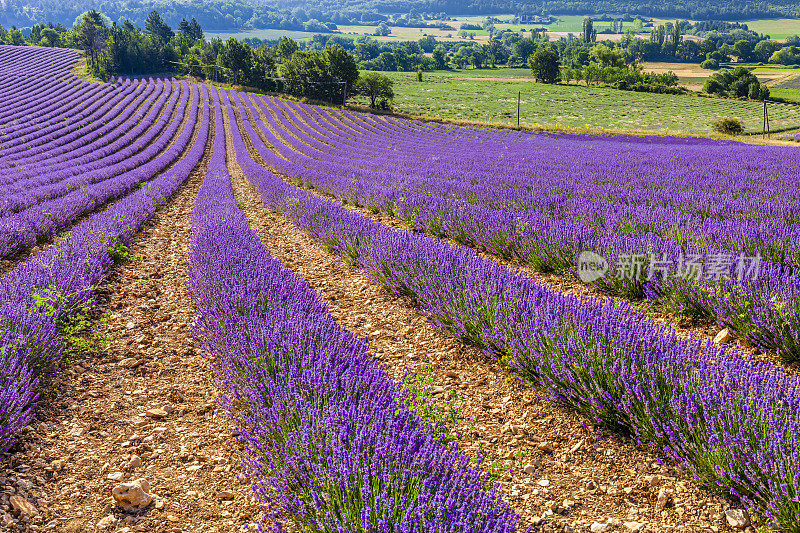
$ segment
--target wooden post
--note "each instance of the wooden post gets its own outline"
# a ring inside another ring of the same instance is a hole
[[[521,95],[521,91],[519,91],[518,94],[518,100],[517,119],[517,125],[519,128],[520,124],[520,115]]]
[[[767,102],[765,99],[765,107],[766,127],[767,139],[771,138],[770,137],[770,126],[768,110]]]

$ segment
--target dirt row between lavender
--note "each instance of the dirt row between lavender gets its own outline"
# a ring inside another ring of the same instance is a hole
[[[10,258],[0,258],[0,275],[4,274],[26,260],[36,255],[53,243],[57,243],[71,232],[72,228],[88,217],[122,199],[115,199],[99,206],[92,212],[80,216],[64,227],[52,238],[41,240],[29,250]],[[174,120],[182,111],[181,123],[175,136],[171,139],[163,150],[158,153],[157,157],[171,149],[177,141],[181,134],[188,125],[189,113],[185,110],[176,105],[171,115],[170,122]],[[147,134],[163,116],[168,104],[168,99],[159,111],[152,125],[145,130],[140,137]],[[168,97],[181,99],[183,89],[179,82],[173,82],[173,90],[177,90],[179,94]],[[191,95],[191,86],[187,89],[190,93],[188,105],[199,105],[201,101],[199,94],[197,102]],[[144,110],[144,100],[136,106],[131,116]],[[198,134],[196,127],[187,150],[191,147]],[[120,113],[124,112],[135,104],[129,103]],[[155,139],[141,149],[143,150],[150,146]],[[112,131],[125,127],[122,125]],[[137,142],[139,136],[131,142]],[[114,178],[118,175],[113,175],[110,179]],[[173,164],[166,171],[172,168]]]
[[[727,529],[724,514],[731,504],[686,480],[679,470],[648,449],[636,447],[631,440],[599,431],[581,418],[539,398],[533,389],[520,387],[501,367],[477,350],[464,345],[431,326],[413,306],[371,282],[365,274],[346,267],[283,216],[269,211],[237,165],[227,124],[228,164],[233,180],[236,199],[274,257],[299,276],[308,281],[328,307],[332,316],[344,327],[367,339],[375,350],[376,358],[396,380],[408,371],[429,382],[427,389],[439,406],[449,401],[450,425],[463,449],[474,456],[484,451],[487,456],[484,466],[498,475],[504,497],[522,517],[521,527],[534,526],[536,531],[718,531]]]
[[[513,260],[506,260],[492,254],[472,249],[476,254],[482,257],[504,265],[512,270],[554,290],[570,295],[605,302],[612,300],[628,301],[640,312],[658,323],[675,329],[678,335],[685,339],[693,338],[705,341],[716,341],[719,335],[730,348],[735,348],[755,360],[767,362],[782,368],[790,374],[800,376],[800,364],[787,364],[780,360],[774,351],[764,351],[739,338],[731,331],[721,332],[725,329],[710,320],[699,321],[664,312],[654,301],[646,300],[632,302],[624,298],[611,296],[590,285],[584,284],[569,274],[539,272],[530,267]],[[411,229],[401,220],[389,216],[382,212],[376,214],[365,208],[342,202],[338,197],[312,189],[304,189],[309,192],[323,198],[336,201],[352,212],[397,230],[420,233],[419,229]],[[294,117],[307,126],[313,127],[298,114]],[[307,144],[286,130],[279,135],[291,135],[301,143]],[[257,108],[260,117],[267,125],[262,108]],[[442,239],[455,246],[463,246],[451,239]],[[257,130],[263,143],[269,146],[266,138]],[[288,176],[282,176],[286,180],[296,185]],[[248,117],[255,118],[248,112]],[[339,120],[340,124],[346,125]]]
[[[185,289],[191,233],[191,212],[211,154],[208,149],[205,158],[176,196],[158,212],[128,246],[135,260],[115,269],[103,288],[90,351],[72,356],[64,372],[59,374],[37,417],[10,455],[0,465],[0,531],[31,531],[84,532],[96,531],[201,532],[231,532],[245,530],[258,510],[251,497],[250,487],[237,480],[239,460],[226,416],[218,412],[214,372],[209,361],[194,349],[190,331],[195,312]],[[112,491],[118,484],[146,478],[153,501],[141,511],[125,512],[115,507]],[[23,497],[35,510],[35,517],[22,514],[10,502],[12,496]]]

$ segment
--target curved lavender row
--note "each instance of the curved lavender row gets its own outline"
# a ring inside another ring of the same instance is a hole
[[[63,128],[43,135],[44,140],[40,139],[25,148],[31,151],[16,160],[7,159],[6,168],[0,167],[0,180],[5,180],[15,172],[22,170],[22,175],[29,176],[36,172],[30,166],[48,167],[61,162],[87,154],[93,150],[93,142],[109,134],[111,141],[124,133],[124,129],[116,130],[142,106],[154,88],[154,84],[127,84],[125,88],[107,100],[97,100],[92,114]]]
[[[76,220],[80,216],[90,213],[105,203],[128,193],[166,168],[178,158],[190,140],[197,112],[197,106],[193,105],[188,110],[189,115],[187,124],[173,146],[165,151],[166,146],[170,143],[181,124],[181,119],[172,120],[162,134],[146,148],[125,162],[125,167],[129,169],[114,177],[110,177],[84,188],[10,216],[0,221],[0,257],[6,257],[32,247],[40,239],[53,237],[57,231]],[[192,93],[198,92],[196,86],[192,84]],[[185,114],[187,110],[184,103],[181,107]],[[107,168],[104,174],[110,174]]]
[[[69,82],[63,79],[46,77],[45,79],[28,77],[21,79],[15,79],[13,76],[9,77],[7,85],[3,88],[7,90],[7,95],[0,104],[0,111],[4,116],[10,113],[19,111],[19,108],[34,103],[38,101],[37,95],[45,91],[51,90],[55,87],[63,87]]]
[[[132,123],[137,124],[122,137],[106,146],[103,138],[96,142],[96,150],[101,159],[89,161],[79,166],[73,164],[64,166],[61,170],[28,179],[13,180],[22,188],[22,192],[14,192],[1,200],[0,209],[0,228],[6,222],[13,225],[18,221],[13,217],[23,216],[32,208],[39,209],[45,201],[54,200],[79,189],[88,192],[85,187],[103,181],[115,175],[132,169],[150,159],[156,152],[154,147],[163,145],[163,140],[170,130],[178,126],[171,119],[177,104],[179,110],[184,110],[188,96],[186,84],[182,82],[181,89],[182,94],[180,104],[174,96],[170,83],[162,93],[153,95],[157,99],[154,104],[146,106],[137,112]]]
[[[18,73],[23,74],[29,73],[31,68],[46,68],[48,73],[55,75],[67,75],[72,64],[79,59],[79,55],[76,51],[67,49],[31,47],[7,45],[0,45],[0,56],[3,60],[0,64],[0,72],[6,75]]]
[[[800,265],[800,247],[793,247],[793,243],[800,243],[800,227],[794,225],[790,226],[777,222],[753,224],[728,222],[720,224],[713,224],[696,219],[697,225],[705,241],[709,239],[715,244],[704,249],[694,246],[686,246],[683,252],[684,257],[700,251],[707,255],[718,253],[717,247],[737,253],[760,254],[766,259],[781,264]],[[463,196],[454,193],[451,181],[443,189],[440,185],[441,180],[423,179],[408,174],[401,178],[383,169],[372,172],[365,172],[362,167],[352,167],[355,149],[347,146],[346,157],[325,157],[325,153],[315,152],[311,150],[325,150],[327,145],[307,136],[298,129],[298,124],[287,124],[270,119],[271,126],[277,131],[288,129],[290,135],[281,135],[289,148],[298,153],[305,166],[338,175],[350,175],[363,181],[376,181],[387,187],[393,183],[405,184],[398,196],[425,191],[426,197],[432,194],[447,198]],[[649,236],[656,220],[673,230],[679,224],[690,226],[694,224],[684,215],[656,210],[649,208],[642,211],[649,219],[651,228],[644,232],[644,237],[659,240],[658,236]],[[547,216],[551,224],[558,224],[569,228],[566,232],[572,234],[595,233],[596,241],[614,230],[606,227],[593,228],[579,220],[560,220]],[[505,202],[508,189],[500,188],[492,190],[484,186],[471,194],[480,200],[470,202],[492,209],[493,204]],[[504,232],[512,235],[518,226],[527,224],[528,213],[502,209],[502,213],[485,215],[509,222]],[[586,243],[579,243],[570,255],[569,263],[582,251],[587,249]],[[660,248],[674,248],[672,239],[661,238]],[[563,268],[561,264],[552,265],[542,264],[550,269]],[[291,153],[281,150],[282,155],[287,158],[293,158]],[[733,243],[725,237],[729,235],[737,236]],[[597,248],[588,248],[602,254],[605,250]],[[300,139],[309,149],[298,143],[295,138]]]
[[[110,86],[93,84],[95,88],[87,89],[78,85],[79,91],[68,94],[57,93],[51,96],[40,95],[36,100],[42,102],[35,107],[47,106],[40,113],[30,114],[24,114],[20,117],[0,120],[2,127],[2,144],[0,144],[4,154],[0,160],[15,159],[27,155],[18,148],[22,144],[30,142],[30,134],[35,132],[39,129],[44,130],[44,134],[48,134],[57,129],[68,127],[71,122],[77,122],[84,118],[95,99],[103,99],[111,96],[115,90]],[[46,105],[47,99],[65,102],[61,105]],[[16,152],[16,157],[9,157]]]
[[[68,160],[50,165],[43,164],[41,167],[35,163],[12,169],[6,178],[15,185],[15,190],[8,192],[13,194],[21,190],[35,193],[29,189],[59,183],[67,178],[94,170],[103,169],[124,161],[126,155],[131,155],[134,148],[142,149],[164,125],[174,107],[175,97],[172,83],[163,84],[159,82],[153,92],[149,93],[139,107],[130,107],[107,125],[117,126],[112,130],[102,129],[99,133],[105,133],[80,150],[87,154],[79,160],[79,166]],[[164,114],[160,121],[155,121],[162,110]],[[4,209],[11,210],[20,210],[9,205]],[[126,153],[119,152],[129,147]],[[170,103],[165,108],[165,102]],[[97,136],[90,134],[89,138]]]
[[[87,93],[92,94],[104,88],[96,84],[87,84],[75,79],[61,86],[55,87],[46,92],[32,96],[32,105],[24,105],[0,115],[0,121],[4,126],[4,134],[9,135],[18,129],[25,127],[32,123],[44,123],[53,117],[58,117],[63,109],[69,109],[68,105],[64,104],[64,101],[77,100]]]
[[[185,156],[167,171],[143,187],[101,212],[90,217],[75,227],[68,238],[15,268],[0,279],[0,355],[0,440],[0,456],[6,452],[18,434],[32,419],[42,381],[60,365],[62,342],[56,325],[64,316],[93,306],[96,286],[113,265],[112,248],[115,243],[128,241],[155,210],[176,192],[202,158],[208,133],[208,101],[203,90],[205,104],[196,142]]]
[[[190,286],[199,314],[198,334],[205,348],[216,356],[228,391],[228,403],[239,406],[233,415],[241,429],[238,438],[248,452],[243,462],[256,494],[269,510],[266,520],[276,518],[318,531],[364,530],[514,532],[517,516],[489,485],[489,475],[471,466],[469,457],[436,439],[435,432],[404,406],[405,392],[376,364],[368,345],[339,326],[306,282],[299,279],[272,258],[235,202],[225,162],[225,143],[222,114],[217,112],[217,136],[210,166],[194,207]]]
[[[379,155],[381,154],[376,155],[377,148],[402,144],[402,137],[394,136],[378,138],[376,141],[370,141],[369,137],[364,138],[364,132],[362,131],[357,139],[351,139],[344,148],[346,152],[341,159],[346,161],[348,156],[354,152],[363,154],[364,158],[355,158],[356,162],[366,158],[368,158],[374,162],[369,164],[365,163],[361,164],[361,167],[370,170],[380,169],[384,173],[387,166],[387,160]],[[656,207],[652,203],[653,193],[646,189],[647,194],[641,194],[641,188],[632,188],[628,187],[629,191],[626,191],[626,203],[631,203],[631,194],[640,193],[635,199],[636,205],[644,202],[649,208]],[[749,214],[760,210],[764,203],[749,205],[740,199],[733,202],[726,202],[725,209],[727,212],[732,206],[738,210],[747,209],[742,212]],[[438,148],[439,153],[434,161],[434,165],[433,170],[440,174],[444,171],[451,165],[456,164],[459,159],[465,159],[460,151],[456,162],[446,161],[441,153],[441,148]],[[507,169],[504,172],[500,169],[491,169],[490,176],[494,176],[491,182],[504,182],[504,175],[513,175],[517,172],[521,172],[523,170],[515,168]],[[417,178],[420,173],[419,166],[414,159],[419,157],[419,147],[410,146],[406,152],[413,155],[405,158],[413,163],[412,167],[413,171],[417,176],[411,176]],[[473,198],[469,198],[469,201],[481,201],[491,190],[484,187],[473,191],[472,194]],[[336,141],[330,136],[336,133],[329,128],[326,132],[329,136],[325,143],[332,146],[316,145],[319,148],[330,150],[336,146]],[[575,206],[579,209],[587,210],[586,201],[586,191],[582,189],[580,197],[575,200],[580,200],[583,202]],[[528,200],[523,201],[517,200],[522,205],[529,204],[532,202],[536,203],[536,198],[542,195],[532,194]],[[683,204],[691,206],[698,205],[697,201],[703,199],[692,196],[688,198],[689,202],[683,202]],[[709,161],[705,157],[696,168],[700,169],[707,170]],[[776,203],[772,201],[772,196],[773,190],[769,190],[770,197],[765,201],[771,208]],[[389,164],[394,165],[400,154],[392,154]],[[470,173],[465,174],[467,175],[474,176],[474,169],[464,169],[463,164],[458,172],[469,170]],[[285,110],[291,107],[297,107],[283,103],[277,105]],[[537,142],[538,138],[547,137],[542,135],[532,136],[532,141]],[[501,191],[504,196],[514,192],[512,187],[512,190],[505,190]],[[467,192],[459,193],[459,196],[469,197],[469,189],[466,189]],[[571,218],[575,216],[575,212],[569,212],[564,215]],[[797,170],[797,163],[795,162],[788,169]],[[462,179],[458,178],[455,182],[450,184],[451,187],[456,184],[460,183]],[[312,133],[320,131],[314,129],[312,123],[312,128],[308,131]],[[450,190],[445,192],[448,195],[452,195],[454,191]],[[669,220],[669,227],[676,221]],[[745,148],[743,145],[738,147],[743,149],[750,150],[750,148]],[[302,128],[305,125],[297,123],[297,126]],[[758,183],[753,183],[756,188],[756,192],[758,189]],[[467,152],[470,152],[468,144],[465,148]],[[408,172],[409,168],[404,168],[402,172]],[[705,217],[699,219],[699,223],[706,219]],[[796,201],[798,198],[797,194],[793,195]],[[756,181],[751,177],[748,182]],[[287,114],[287,118],[292,118],[290,114]],[[574,183],[572,191],[576,191]],[[602,194],[606,194],[609,192],[604,190]],[[556,138],[562,142],[565,139]],[[360,147],[355,145],[356,142],[361,145]],[[350,158],[351,164],[353,164],[353,158]],[[506,200],[511,200],[512,198],[505,197]],[[420,136],[418,135],[414,137],[415,140]],[[743,186],[748,186],[748,183],[744,183]],[[685,216],[685,213],[680,213],[681,216]],[[530,147],[527,147],[528,152],[530,152]],[[547,185],[548,177],[544,185]],[[794,152],[787,152],[790,154],[794,154]],[[787,213],[782,213],[781,216],[785,215]],[[521,155],[526,155],[523,151]],[[473,182],[476,178],[471,178]],[[525,187],[516,187],[520,189]],[[580,184],[582,188],[584,184]],[[649,211],[644,211],[645,214]],[[706,146],[705,144],[700,146]],[[367,145],[366,149],[364,145]]]
[[[640,441],[654,443],[686,465],[697,478],[717,490],[736,497],[780,528],[800,532],[800,422],[800,384],[772,365],[755,363],[736,352],[727,353],[710,344],[678,338],[673,331],[643,318],[625,304],[602,304],[549,290],[491,260],[476,256],[473,252],[422,235],[394,231],[348,211],[341,206],[291,187],[251,159],[239,132],[234,128],[234,144],[240,166],[256,185],[266,204],[283,212],[331,250],[347,257],[399,295],[412,297],[433,320],[458,337],[510,362],[522,378],[533,381],[554,397],[596,421],[632,432]],[[266,149],[248,122],[241,123],[259,153]]]
[[[293,179],[339,198],[403,220],[411,227],[438,236],[447,236],[459,242],[505,258],[513,258],[542,270],[573,269],[578,254],[585,249],[596,250],[612,260],[631,251],[651,253],[660,258],[669,257],[674,265],[679,258],[705,254],[709,250],[665,245],[657,239],[632,239],[609,236],[600,237],[578,225],[570,225],[548,217],[490,211],[467,203],[375,185],[356,183],[323,172],[311,171],[299,165],[272,160],[270,164]],[[628,296],[635,292],[689,308],[700,309],[762,348],[774,350],[786,361],[796,360],[800,354],[800,315],[800,284],[795,273],[779,266],[762,263],[760,279],[738,281],[735,261],[728,266],[729,281],[714,282],[710,280],[685,281],[657,279],[645,284],[632,280],[629,287],[596,283],[603,289]],[[273,136],[270,141],[275,147],[280,141]],[[281,151],[288,159],[292,154]]]
[[[112,88],[105,84],[88,84],[75,77],[69,81],[61,79],[57,80],[55,86],[46,90],[34,91],[29,98],[30,102],[20,102],[0,114],[0,120],[4,125],[4,131],[7,135],[23,129],[29,129],[33,125],[45,126],[51,124],[54,119],[62,115],[70,116],[78,111],[83,103],[94,95],[110,92]]]
[[[65,124],[51,126],[43,129],[41,136],[27,135],[16,138],[21,143],[11,148],[0,169],[4,176],[32,164],[48,161],[48,158],[55,158],[93,141],[119,124],[121,118],[117,116],[109,121],[117,107],[131,111],[141,106],[142,102],[148,98],[157,85],[151,79],[151,83],[128,84],[109,98],[96,100],[92,113],[85,117],[67,121]],[[90,140],[83,141],[84,136]]]
[[[69,70],[76,61],[70,58],[51,59],[47,58],[39,58],[39,61],[33,64],[27,63],[24,59],[18,58],[10,58],[11,61],[18,63],[12,68],[3,68],[0,70],[3,74],[4,78],[14,78],[21,80],[31,77],[51,76],[64,78],[70,76]],[[4,61],[7,55],[0,51]]]
[[[644,231],[652,231],[660,226],[660,233],[673,235],[676,227],[684,226],[698,233],[698,238],[706,241],[711,240],[734,251],[753,252],[752,243],[758,242],[763,255],[779,262],[800,263],[800,250],[793,250],[791,243],[800,241],[800,229],[795,224],[787,225],[780,221],[751,223],[747,222],[736,222],[712,223],[698,216],[687,218],[685,214],[650,207],[639,210],[632,209],[612,214],[608,211],[602,215],[607,221],[595,230],[600,234],[604,234],[628,223],[630,218],[634,218]],[[438,194],[447,197],[459,197],[482,206],[495,209],[512,201],[513,191],[506,187],[492,188],[485,185],[478,187],[465,187],[458,181],[421,178],[417,175],[406,173],[401,177],[386,171],[387,161],[384,157],[372,165],[359,164],[356,169],[352,165],[361,158],[352,156],[359,153],[367,153],[349,143],[341,149],[343,156],[312,154],[305,147],[294,144],[295,149],[331,164],[345,164],[339,172],[351,173],[362,179],[382,179],[383,185],[405,183],[404,188]],[[297,128],[306,126],[295,121],[290,127],[291,134],[300,139],[307,145],[322,151],[331,150],[336,141],[327,136],[324,143],[306,137],[304,132],[297,132]],[[579,209],[592,212],[608,203],[588,204],[585,198],[580,197]],[[576,213],[565,213],[564,220],[575,220]],[[380,145],[392,144],[388,139],[382,139]],[[366,169],[369,173],[365,174],[357,169]],[[744,240],[739,237],[728,237],[747,235]],[[317,131],[310,127],[309,132]]]
[[[33,76],[49,76],[65,78],[70,76],[75,77],[71,70],[76,62],[74,58],[64,58],[52,60],[45,58],[41,58],[41,64],[32,64],[26,65],[19,62],[14,69],[4,71],[4,77],[14,77],[19,79],[23,79]]]
[[[49,143],[61,136],[68,134],[78,126],[86,123],[87,116],[91,114],[94,105],[107,99],[113,99],[119,90],[115,85],[110,84],[96,85],[100,88],[87,95],[80,95],[78,102],[70,101],[65,110],[59,108],[40,120],[26,122],[19,128],[5,135],[5,140],[2,146],[2,160],[13,160],[28,156],[26,150],[42,144]],[[68,100],[68,96],[58,94],[55,98]],[[41,132],[42,139],[35,138],[36,132]],[[47,98],[45,95],[39,98]]]
[[[81,102],[74,106],[74,112],[67,113],[50,121],[49,125],[36,124],[15,132],[13,138],[6,140],[3,144],[4,149],[0,154],[4,162],[29,157],[29,153],[24,151],[36,146],[48,143],[54,140],[63,137],[78,127],[84,127],[91,124],[98,119],[97,108],[102,107],[109,102],[119,100],[121,94],[127,94],[132,90],[132,86],[128,85],[121,90],[112,85],[107,85],[109,89]]]
[[[634,143],[625,137],[611,141],[600,137],[577,138],[573,136],[554,136],[542,134],[526,134],[527,141],[521,145],[517,142],[506,150],[511,156],[498,167],[492,167],[490,174],[493,182],[504,182],[508,176],[524,176],[530,174],[530,168],[520,167],[519,163],[525,155],[530,156],[532,152],[539,158],[533,161],[538,165],[559,163],[563,168],[549,167],[537,172],[537,181],[541,178],[546,186],[553,176],[559,177],[567,173],[569,179],[563,180],[559,179],[556,184],[570,194],[579,193],[582,199],[586,200],[585,179],[575,179],[587,171],[595,174],[608,171],[608,167],[596,165],[589,158],[579,155],[565,162],[560,159],[558,144],[589,141],[616,146],[641,144],[644,151],[649,150],[651,145],[642,142]],[[678,169],[674,169],[674,165],[659,165],[657,161],[652,165],[656,168],[650,169],[650,163],[654,156],[659,157],[658,153],[633,154],[619,161],[619,166],[624,167],[626,172],[639,168],[645,169],[643,162],[647,163],[648,172],[655,171],[670,177],[670,181],[675,182],[676,176],[684,175],[677,183],[687,190],[678,197],[683,199],[679,205],[687,207],[708,204],[708,198],[699,197],[694,191],[698,186],[698,173],[712,172],[714,176],[724,177],[725,181],[708,183],[714,186],[713,191],[721,193],[730,192],[732,187],[738,195],[766,194],[765,200],[772,200],[775,192],[774,185],[768,182],[761,184],[747,173],[739,175],[741,183],[730,183],[727,179],[732,168],[722,166],[731,164],[727,159],[723,164],[716,153],[698,158],[698,150],[719,149],[730,151],[730,144],[718,144],[696,143],[686,145],[685,152],[687,158],[693,158],[692,165],[693,173],[687,173]],[[387,147],[402,146],[410,148],[403,153],[392,152],[388,160],[374,150],[367,150],[372,156],[379,168],[383,169],[400,159],[414,164],[414,168],[419,167],[418,162],[423,157],[434,157],[432,171],[438,174],[447,173],[449,166],[455,165],[460,171],[455,177],[461,179],[465,176],[471,177],[476,170],[473,166],[468,167],[460,160],[471,160],[469,146],[461,144],[457,154],[453,154],[446,146],[434,147],[434,153],[429,156],[420,153],[416,146],[404,144],[404,137],[396,135],[390,138],[380,138],[374,141],[362,131],[357,141],[385,151]],[[734,156],[747,164],[765,165],[776,163],[780,164],[780,173],[788,173],[787,177],[794,175],[798,168],[797,154],[789,149],[771,150],[775,147],[757,147],[737,145],[737,152],[727,154],[729,159]],[[616,189],[599,188],[596,195],[625,194],[625,201],[629,203],[631,199],[651,206],[654,201],[674,203],[673,191],[669,189],[660,194],[658,190],[646,190],[647,194],[642,194],[642,189],[623,183]],[[770,203],[766,201],[748,206],[741,198],[726,198],[723,193],[724,205],[719,206],[721,214],[733,207],[738,209],[749,207],[744,213],[757,213],[765,204],[770,210],[775,210],[775,202]],[[794,214],[788,213],[784,210],[775,212],[773,216],[786,217],[790,215],[796,219],[797,208],[800,197],[794,189],[785,192],[791,193]],[[664,145],[671,148],[683,146],[679,143],[662,141],[655,146]],[[510,183],[525,191],[524,183],[515,177]],[[495,165],[490,156],[477,162],[480,165]],[[613,166],[618,164],[613,159],[620,159],[616,154],[608,153],[612,160],[603,163]],[[550,154],[537,153],[537,144],[545,147]],[[490,154],[494,151],[490,146],[476,152],[482,156],[487,150]],[[540,195],[532,194],[526,201],[535,203]],[[752,159],[758,160],[760,156],[765,156],[766,162],[751,163]],[[348,147],[348,151],[365,149],[356,147],[351,142]],[[504,147],[495,143],[498,151],[503,151]],[[539,155],[546,155],[548,161],[543,160]],[[582,166],[584,161],[591,162],[586,167]],[[631,194],[639,195],[634,198],[626,198]],[[581,149],[581,144],[574,144],[575,148]],[[780,159],[790,159],[785,163],[781,163]],[[780,187],[789,184],[781,182]],[[325,114],[334,114],[330,110]],[[485,171],[479,175],[486,175]],[[418,135],[412,140],[416,141]]]
[[[11,79],[24,80],[32,78],[40,78],[44,76],[51,78],[75,78],[69,71],[72,66],[80,57],[75,50],[33,47],[0,45],[0,71],[5,79]]]
[[[52,76],[48,73],[45,75],[31,75],[19,76],[9,75],[7,79],[6,87],[13,90],[9,90],[4,96],[0,110],[4,117],[7,112],[18,111],[20,106],[26,102],[36,101],[38,94],[51,91],[57,87],[62,87],[72,84],[76,81],[74,77]]]
[[[273,136],[269,141],[285,159],[296,159],[306,166],[275,161],[270,164],[293,179],[339,198],[403,220],[411,227],[438,236],[450,237],[458,242],[506,258],[513,258],[542,270],[570,270],[575,268],[577,258],[583,250],[593,250],[607,258],[614,264],[619,257],[636,253],[650,254],[674,266],[691,256],[709,258],[724,256],[729,251],[713,246],[699,248],[687,245],[679,246],[651,234],[630,238],[623,235],[604,235],[591,231],[582,224],[571,224],[548,216],[489,210],[464,202],[336,177],[354,174],[351,169],[339,169],[333,164],[319,166],[318,171],[301,152],[297,158]],[[775,350],[785,362],[800,360],[800,282],[795,271],[767,262],[762,262],[759,278],[740,278],[741,263],[737,260],[729,262],[721,280],[708,279],[690,280],[656,278],[648,281],[639,279],[624,280],[602,279],[595,282],[598,287],[609,292],[635,298],[648,297],[659,300],[678,310],[703,314],[734,330],[760,348]],[[270,121],[273,128],[281,127],[274,121]],[[709,268],[708,264],[701,260],[702,268]]]
[[[7,168],[23,165],[31,161],[37,161],[49,154],[57,156],[79,145],[83,133],[91,134],[98,129],[108,132],[108,124],[97,120],[97,117],[87,117],[87,119],[76,120],[62,125],[62,127],[54,126],[45,129],[45,134],[40,138],[29,135],[21,137],[23,143],[15,147],[20,152],[11,151],[5,159]],[[138,102],[141,97],[148,98],[157,85],[151,79],[150,82],[130,86],[123,93],[133,90]],[[102,113],[101,117],[105,118],[105,105],[94,114]],[[117,118],[111,121],[116,122]]]

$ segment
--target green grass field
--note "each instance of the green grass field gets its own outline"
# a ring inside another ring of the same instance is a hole
[[[784,39],[789,36],[800,34],[800,20],[796,19],[765,19],[761,20],[755,20],[743,21],[744,24],[747,24],[748,28],[759,33],[767,34],[773,39]]]
[[[749,132],[760,131],[762,120],[762,103],[692,96],[651,94],[572,85],[546,85],[536,83],[529,79],[501,80],[491,78],[508,76],[501,73],[504,68],[441,73],[426,73],[423,82],[416,81],[416,73],[388,73],[395,81],[395,105],[398,110],[415,115],[434,116],[451,119],[502,124],[516,124],[517,94],[522,91],[520,125],[601,130],[629,130],[670,133],[703,134],[713,132],[712,124],[722,117],[740,118]],[[800,127],[800,107],[775,105],[769,110],[772,130]],[[466,77],[485,77],[489,79],[471,80]]]
[[[793,87],[770,87],[770,96],[792,102],[800,103],[800,85],[796,85]]]
[[[264,40],[276,40],[284,36],[297,40],[309,39],[315,34],[310,32],[276,29],[260,29],[256,30],[223,32],[204,31],[204,35],[207,40],[218,38],[225,40],[230,37],[240,40],[247,38],[256,38]]]

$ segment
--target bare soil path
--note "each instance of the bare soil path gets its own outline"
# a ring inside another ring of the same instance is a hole
[[[45,400],[37,422],[22,436],[19,448],[0,465],[0,531],[42,531],[87,532],[91,531],[206,532],[232,532],[246,529],[257,510],[251,499],[249,487],[237,480],[238,453],[232,445],[227,417],[217,409],[213,367],[193,347],[190,331],[194,311],[186,286],[192,208],[207,165],[205,160],[171,202],[160,210],[128,247],[136,259],[115,269],[107,284],[101,314],[93,329],[98,337],[107,341],[71,358],[66,371],[57,376],[51,399]],[[155,501],[142,511],[127,513],[113,507],[112,489],[119,483],[146,478]],[[38,511],[34,517],[23,516],[9,504],[12,495],[23,496]]]
[[[503,370],[477,350],[460,343],[432,327],[410,303],[391,294],[372,283],[364,273],[346,267],[285,218],[267,209],[238,166],[230,139],[230,123],[226,120],[228,143],[228,165],[233,181],[236,198],[273,256],[298,275],[308,281],[328,307],[332,316],[344,327],[367,339],[376,351],[376,357],[396,380],[409,371],[430,382],[425,386],[440,406],[450,401],[452,418],[448,420],[462,447],[474,456],[482,450],[488,455],[484,466],[497,474],[505,498],[523,518],[522,526],[535,525],[538,531],[589,531],[592,523],[607,524],[605,531],[719,531],[725,529],[723,513],[730,504],[693,484],[651,451],[634,446],[629,439],[603,434],[577,416],[539,398],[534,390],[521,387]]]

